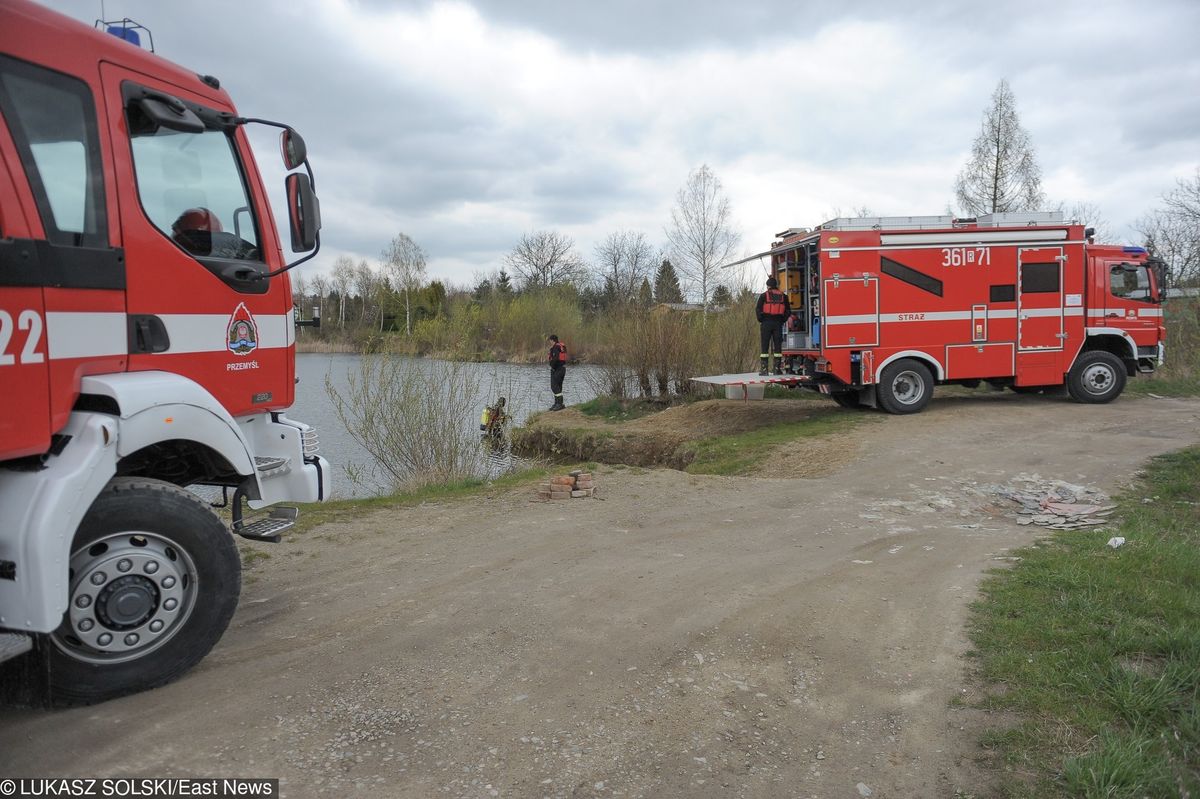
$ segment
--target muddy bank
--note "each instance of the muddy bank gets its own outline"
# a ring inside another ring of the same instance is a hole
[[[697,459],[698,442],[750,433],[792,423],[819,422],[846,413],[829,402],[818,399],[781,399],[752,402],[708,400],[671,407],[633,420],[617,422],[586,415],[573,407],[561,412],[539,414],[513,433],[513,450],[524,457],[563,462],[586,461],[644,467],[662,467],[684,470]],[[765,464],[779,447],[770,441],[747,443],[761,450]],[[780,444],[786,443],[786,437],[781,437]]]

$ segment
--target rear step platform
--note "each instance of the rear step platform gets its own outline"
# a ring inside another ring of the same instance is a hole
[[[24,633],[0,632],[0,663],[25,653],[33,647],[33,640],[31,636]]]
[[[281,534],[294,526],[299,512],[298,508],[292,507],[274,507],[267,516],[250,522],[238,521],[232,525],[232,532],[246,539],[274,543],[278,543],[281,539]]]

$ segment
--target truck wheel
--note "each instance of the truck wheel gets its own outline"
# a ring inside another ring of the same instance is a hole
[[[1094,404],[1110,402],[1122,393],[1126,383],[1126,369],[1120,358],[1106,351],[1091,351],[1081,353],[1068,374],[1067,387],[1072,398],[1078,402]]]
[[[858,409],[863,406],[859,398],[859,393],[856,389],[849,391],[832,391],[830,395],[836,404],[843,408],[852,409]]]
[[[43,648],[48,660],[48,695],[55,705],[88,704],[167,684],[187,671],[208,653],[226,629],[237,604],[241,584],[240,559],[230,532],[200,499],[173,484],[145,478],[114,478],[94,502],[76,532],[70,560],[69,606],[63,621]]]
[[[885,410],[894,414],[909,414],[919,412],[928,404],[932,397],[934,383],[932,373],[925,365],[914,359],[901,359],[887,366],[881,373],[877,386],[878,403]]]

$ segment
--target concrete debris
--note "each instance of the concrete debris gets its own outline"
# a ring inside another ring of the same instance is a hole
[[[1126,543],[1126,538],[1117,536],[1109,539],[1107,546],[1116,549],[1120,547]]]
[[[1107,517],[1115,511],[1116,505],[1108,504],[1109,497],[1099,490],[1058,480],[1046,480],[1037,475],[1029,476],[1021,475],[1008,484],[991,486],[991,493],[996,497],[1016,504],[1016,520],[1019,525],[1034,524],[1052,529],[1075,529],[1105,525],[1109,521]]]

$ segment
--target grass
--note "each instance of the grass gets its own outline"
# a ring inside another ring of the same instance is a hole
[[[695,455],[685,470],[694,474],[737,475],[751,473],[762,460],[765,454],[780,446],[805,438],[829,434],[846,430],[867,417],[863,414],[831,409],[800,421],[775,424],[735,434],[700,439],[688,445]]]
[[[472,478],[426,486],[421,488],[389,495],[304,504],[300,505],[301,511],[295,531],[303,532],[325,523],[355,516],[367,510],[410,508],[426,502],[451,500],[474,496],[493,490],[506,490],[534,483],[556,470],[543,467],[535,467],[492,479]]]
[[[628,421],[646,416],[664,409],[670,403],[655,399],[623,399],[608,395],[602,395],[583,403],[573,406],[583,414],[587,416],[601,418],[607,421],[616,422]]]
[[[1015,727],[990,734],[983,744],[1000,752],[1012,775],[1004,790],[1009,797],[1167,797],[1200,795],[1200,446],[1153,459],[1140,481],[1119,498],[1119,521],[1112,530],[1064,532],[1018,553],[1022,559],[1013,569],[990,576],[981,588],[984,599],[973,606],[971,632],[980,674],[985,683],[1003,686],[984,705],[1016,712],[1022,720]],[[1114,550],[1105,545],[1111,534],[1126,537],[1127,544]]]

